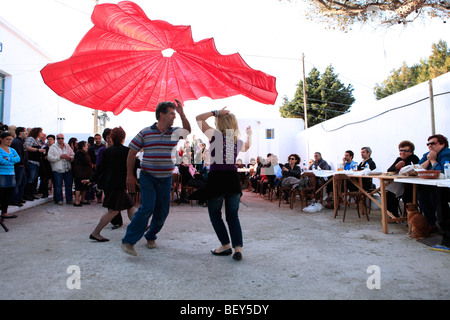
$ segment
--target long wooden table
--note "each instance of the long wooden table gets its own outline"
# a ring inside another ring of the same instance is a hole
[[[330,177],[330,179],[315,192],[318,193],[327,185],[332,182],[333,183],[334,213],[336,214],[339,208],[339,194],[335,191],[338,190],[334,177],[335,174],[346,174],[351,182],[372,201],[378,206],[380,207],[382,214],[382,228],[384,233],[388,233],[388,222],[397,222],[407,220],[403,217],[395,217],[392,213],[387,210],[386,187],[396,179],[401,179],[404,177],[384,174],[367,175],[357,171],[339,171],[335,172],[323,171],[317,171],[316,177]],[[380,183],[380,187],[370,193],[362,188],[362,178],[374,178],[378,179]],[[374,198],[373,194],[379,191],[381,195],[381,202]]]
[[[380,207],[382,216],[382,225],[383,233],[388,233],[388,222],[397,222],[404,221],[407,219],[404,217],[395,217],[392,213],[387,210],[387,206],[386,187],[390,184],[396,179],[402,179],[398,176],[388,175],[387,174],[373,175],[352,174],[348,176],[350,181],[362,192],[378,206]],[[375,190],[370,192],[370,193],[363,189],[362,184],[362,178],[375,178],[379,180],[380,186]],[[379,191],[380,192],[381,198],[381,202],[374,198],[373,194]]]
[[[324,178],[329,177],[328,181],[317,190],[315,194],[319,194],[327,184],[333,183],[334,213],[336,214],[339,208],[339,196],[336,190],[338,190],[334,177],[335,174],[346,174],[351,182],[380,208],[382,213],[382,228],[384,233],[388,233],[388,222],[397,222],[406,220],[406,217],[395,217],[392,213],[387,210],[386,187],[393,182],[408,183],[413,185],[413,203],[417,204],[417,191],[418,185],[427,185],[450,188],[450,179],[423,179],[416,177],[401,176],[397,175],[377,174],[362,174],[361,171],[339,171],[317,170],[312,170],[317,177]],[[362,188],[362,179],[367,178],[378,179],[380,183],[380,187],[373,191],[368,192]],[[374,198],[373,194],[379,191],[380,192],[381,198],[381,202]]]

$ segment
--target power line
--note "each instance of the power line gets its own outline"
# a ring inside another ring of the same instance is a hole
[[[301,62],[301,58],[283,57],[270,56],[258,55],[244,54],[243,52],[242,56],[254,57],[261,58],[273,59],[288,60],[297,61]],[[373,90],[373,87],[371,87],[365,84],[359,83],[361,82],[356,81],[344,76],[342,76],[342,77],[347,79],[353,83],[358,85],[363,86],[372,90]],[[307,61],[305,61],[314,67],[318,66],[317,65],[311,62]],[[320,67],[318,68],[324,69],[326,69],[322,67]]]
[[[340,105],[344,106],[351,107],[351,105],[335,102],[327,101],[320,100],[318,99],[307,98],[308,101],[312,101],[321,102],[329,104],[333,104]],[[330,111],[342,112],[343,114],[344,112],[337,110],[331,110],[330,108]],[[328,110],[326,109],[325,109],[319,108],[323,110]],[[313,107],[312,104],[311,106]]]
[[[55,2],[67,7],[71,9],[79,12],[86,15],[91,16],[91,13],[88,13],[84,11],[77,8],[71,6],[58,0],[52,0]]]
[[[403,108],[408,107],[412,105],[423,101],[429,99],[429,97],[425,97],[425,98],[420,99],[413,102],[386,110],[378,114],[363,120],[353,122],[349,123],[346,124],[334,129],[328,130],[324,128],[323,123],[321,123],[322,129],[326,132],[331,132],[339,130],[347,126],[362,123],[371,120],[387,113],[393,111]],[[446,91],[448,92],[445,92],[433,95],[433,97],[442,96],[440,95],[450,94],[450,91]]]

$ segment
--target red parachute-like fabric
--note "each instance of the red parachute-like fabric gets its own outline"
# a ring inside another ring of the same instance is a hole
[[[154,111],[159,102],[177,99],[181,101],[194,100],[205,96],[214,99],[218,99],[241,94],[249,98],[265,104],[274,104],[277,94],[274,77],[250,68],[238,53],[230,55],[219,55],[212,38],[196,42],[192,41],[191,26],[174,26],[162,20],[149,20],[143,10],[133,2],[125,1],[117,4],[102,4],[95,7],[92,16],[93,27],[84,37],[70,58],[60,62],[48,64],[40,71],[44,81],[56,94],[77,104],[104,111],[111,111],[117,115],[126,108],[135,111]]]

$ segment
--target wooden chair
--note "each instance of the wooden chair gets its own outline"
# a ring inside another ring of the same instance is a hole
[[[180,196],[182,196],[185,192],[185,194],[190,195],[197,189],[193,188],[195,187],[189,186],[183,183],[183,180],[181,175],[179,176],[181,177],[180,180],[181,185],[180,192]],[[193,205],[193,200],[190,199],[189,201],[191,205],[192,207]],[[177,203],[180,204],[180,202]]]
[[[180,175],[176,174],[178,173],[173,173],[172,176],[171,196],[171,202],[172,206],[174,205],[175,201],[175,193],[176,195],[178,200],[180,197]]]
[[[316,182],[316,178],[313,172],[304,172],[301,176],[301,178],[306,178],[308,182],[308,186],[300,189],[293,189],[292,191],[292,195],[290,201],[291,210],[292,209],[297,196],[298,194],[301,202],[301,209],[303,209],[303,207],[307,205],[308,197],[308,195],[311,200],[314,199],[315,201]]]
[[[273,187],[268,181],[264,183],[261,179],[259,182],[259,194],[262,195],[265,197],[267,194],[268,199],[271,201],[272,201],[272,197]],[[265,193],[264,195],[262,193],[264,186],[264,184],[266,184],[266,188]]]
[[[337,193],[337,198],[340,204],[342,200],[344,208],[343,213],[343,217],[342,221],[345,222],[345,216],[349,198],[350,199],[353,198],[356,204],[357,209],[358,217],[361,218],[359,207],[361,202],[361,207],[365,214],[368,221],[369,221],[369,218],[365,203],[365,198],[366,198],[364,193],[360,191],[349,191],[347,188],[347,182],[349,178],[346,174],[334,174],[335,184],[338,189],[333,191]],[[336,210],[334,217],[336,219],[337,214]]]
[[[289,204],[292,202],[292,196],[293,188],[289,187],[285,187],[279,186],[278,189],[279,203],[279,207],[281,206],[281,202],[283,199],[283,195],[285,191],[288,194]],[[292,210],[292,205],[291,208]]]
[[[278,186],[273,185],[273,186],[269,184],[268,188],[269,198],[270,202],[273,202],[274,197],[280,197]]]
[[[261,180],[257,180],[256,183],[256,193],[257,193],[261,194],[262,190],[262,180],[260,179]]]

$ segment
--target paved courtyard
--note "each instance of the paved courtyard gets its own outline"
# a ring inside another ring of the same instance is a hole
[[[380,210],[372,210],[369,221],[358,217],[354,209],[348,210],[345,223],[340,218],[334,219],[332,210],[324,210],[313,214],[301,212],[298,201],[292,211],[285,203],[279,209],[277,201],[272,202],[245,191],[241,201],[240,216],[244,238],[243,261],[234,261],[231,256],[219,257],[211,255],[210,250],[219,245],[208,218],[207,208],[185,204],[173,206],[163,229],[159,235],[157,249],[147,249],[143,239],[135,246],[138,256],[132,257],[122,252],[120,245],[128,220],[123,212],[124,226],[113,231],[110,225],[101,233],[111,241],[103,243],[91,241],[88,237],[106,210],[96,203],[79,208],[71,205],[60,206],[40,200],[40,205],[17,211],[18,218],[5,220],[10,232],[0,230],[0,245],[2,283],[0,299],[51,299],[182,300],[281,300],[328,299],[332,300],[351,299],[373,300],[384,299],[422,299],[441,300],[450,298],[450,254],[431,250],[428,246],[408,237],[406,223],[390,224],[388,235],[382,232]]]

